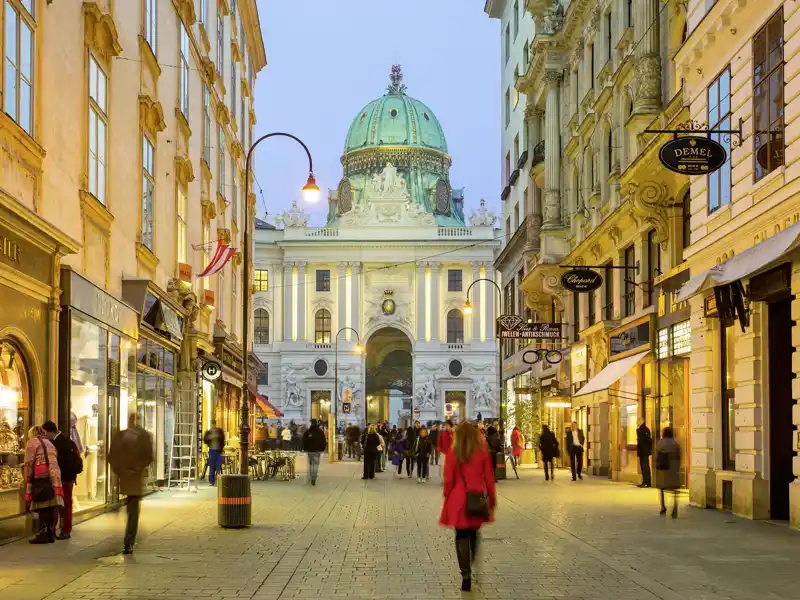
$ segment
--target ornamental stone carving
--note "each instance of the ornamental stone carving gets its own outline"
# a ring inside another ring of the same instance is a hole
[[[292,367],[288,367],[284,375],[284,388],[285,392],[283,400],[283,406],[286,407],[296,408],[301,407],[303,403],[299,381],[294,369]]]
[[[561,226],[561,216],[560,195],[558,190],[546,190],[544,193],[544,202],[543,219],[545,227],[554,227]]]
[[[406,182],[402,176],[398,174],[397,170],[392,163],[387,162],[384,168],[380,173],[376,173],[367,185],[366,192],[367,199],[395,199],[408,200],[410,196],[408,191]]]
[[[84,2],[83,6],[84,18],[84,34],[87,44],[107,62],[112,58],[120,55],[122,51],[116,26],[113,17],[109,14],[103,13],[96,2]]]
[[[416,406],[422,409],[431,409],[435,408],[436,404],[437,388],[435,376],[428,376],[428,378],[419,385],[415,396]]]
[[[472,386],[472,397],[475,409],[491,409],[494,405],[494,398],[492,392],[491,386],[485,377],[482,376],[475,381]]]
[[[657,110],[661,102],[661,62],[658,54],[650,54],[640,57],[637,61],[635,67],[635,110]]]
[[[480,205],[477,211],[473,211],[470,220],[470,226],[486,226],[490,227],[494,225],[497,219],[492,210],[486,207],[486,203],[484,199],[480,199]]]
[[[564,9],[560,2],[555,1],[546,8],[541,18],[541,33],[552,35],[557,34],[563,27],[565,19],[565,14]]]
[[[276,221],[279,224],[283,224],[285,228],[292,227],[304,227],[307,225],[310,215],[308,212],[298,206],[297,201],[294,200],[290,209],[284,210],[284,212],[277,216]]]
[[[545,86],[549,87],[552,86],[557,86],[560,84],[562,77],[561,71],[553,70],[546,70],[543,75],[542,80]]]

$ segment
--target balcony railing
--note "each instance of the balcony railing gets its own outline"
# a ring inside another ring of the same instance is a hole
[[[545,142],[546,141],[542,140],[534,146],[533,150],[532,163],[532,167],[537,165],[543,162],[545,158]]]
[[[513,186],[517,181],[519,177],[520,171],[519,169],[515,169],[511,174],[509,178],[509,186]]]
[[[529,157],[529,153],[526,149],[521,155],[518,161],[517,166],[518,169],[523,169],[526,164]]]
[[[452,238],[469,237],[473,235],[473,230],[468,227],[438,227],[438,237]]]
[[[319,237],[328,238],[339,237],[339,230],[336,228],[315,228],[313,229],[306,229],[305,233],[306,237],[312,237],[317,238]]]
[[[510,194],[511,190],[511,186],[507,185],[503,190],[501,194],[501,200],[505,201],[507,199]]]

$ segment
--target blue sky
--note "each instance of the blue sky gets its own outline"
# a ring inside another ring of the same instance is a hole
[[[436,114],[444,128],[453,162],[450,179],[454,187],[465,187],[467,215],[477,207],[481,197],[498,211],[500,190],[500,53],[499,22],[488,18],[483,11],[484,0],[405,0],[401,3],[387,0],[257,0],[268,65],[257,77],[255,136],[278,130],[295,134],[308,144],[313,155],[318,182],[324,194],[313,211],[311,224],[322,225],[327,211],[327,188],[336,188],[341,177],[340,157],[348,127],[362,107],[385,92],[392,63],[402,64],[408,94],[427,104]],[[307,162],[302,149],[290,140],[266,140],[258,149],[254,169],[264,200],[256,187],[258,216],[264,218],[264,203],[273,216],[299,199],[307,172]]]

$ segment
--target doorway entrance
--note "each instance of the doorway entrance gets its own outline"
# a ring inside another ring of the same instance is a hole
[[[413,397],[413,369],[412,344],[407,335],[398,329],[388,327],[379,330],[372,334],[366,344],[366,387],[365,418],[367,424],[387,421],[399,427],[407,426],[412,421]]]
[[[791,337],[792,326],[791,313],[791,298],[784,298],[768,303],[769,390],[769,430],[770,472],[769,476],[770,492],[770,518],[778,520],[789,520],[789,485],[794,479],[792,468],[793,453],[792,442],[793,427],[792,422],[792,357],[793,349]]]

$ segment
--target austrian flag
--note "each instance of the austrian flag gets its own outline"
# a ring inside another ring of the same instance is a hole
[[[228,247],[227,243],[221,240],[217,240],[217,247],[213,257],[205,269],[197,275],[198,279],[204,277],[213,275],[217,273],[223,268],[236,252],[236,249]]]

